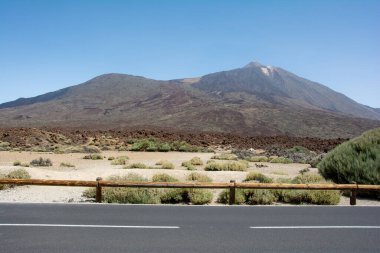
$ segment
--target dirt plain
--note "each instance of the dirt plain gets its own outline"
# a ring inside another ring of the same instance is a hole
[[[19,168],[18,166],[13,166],[13,161],[19,161],[23,163],[28,163],[32,160],[41,157],[51,159],[54,165],[50,167],[27,167],[25,168],[34,179],[42,179],[94,180],[98,177],[106,178],[112,175],[126,175],[129,173],[136,173],[150,180],[154,174],[162,173],[166,173],[181,180],[185,180],[187,175],[193,172],[181,166],[182,162],[189,160],[194,157],[200,157],[205,164],[215,153],[195,153],[173,152],[133,152],[105,151],[100,154],[105,158],[102,160],[87,160],[83,159],[84,154],[77,153],[73,154],[59,154],[49,153],[2,151],[0,154],[0,173],[6,173]],[[81,187],[62,187],[40,186],[21,186],[6,190],[0,191],[0,202],[60,202],[65,203],[69,202],[80,203],[90,202],[91,201],[82,197],[82,192],[86,189]],[[197,171],[210,177],[215,182],[228,182],[231,180],[242,181],[249,172],[254,171],[260,172],[272,178],[292,178],[298,175],[300,170],[305,169],[311,167],[307,164],[294,164],[255,163],[250,162],[248,172],[216,171],[204,171],[202,166],[197,166]],[[130,157],[128,164],[140,162],[153,167],[158,160],[167,160],[173,163],[175,167],[173,170],[153,169],[123,169],[123,165],[111,165],[111,161],[107,159],[109,157],[126,156]],[[358,199],[358,205],[379,205],[380,201],[364,200]],[[349,205],[349,201],[346,197],[342,197],[340,205]],[[62,163],[69,163],[75,166],[71,168],[59,166]],[[220,190],[214,190],[214,200],[212,204],[216,204],[216,199]],[[310,168],[310,173],[317,173],[317,169]],[[256,164],[261,164],[268,167],[257,167]]]

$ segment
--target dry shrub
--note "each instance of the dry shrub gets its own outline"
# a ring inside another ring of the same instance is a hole
[[[104,187],[103,190],[103,198],[104,202],[111,203],[119,203],[142,204],[156,204],[160,202],[157,189],[147,188],[132,188],[122,187],[118,188],[108,187]],[[146,179],[134,173],[131,173],[126,176],[111,176],[106,180],[115,181],[138,182],[146,182]],[[95,198],[96,194],[96,190],[94,187],[83,192],[83,196],[89,198]]]

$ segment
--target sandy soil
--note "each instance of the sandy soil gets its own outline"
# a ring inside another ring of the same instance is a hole
[[[106,151],[101,154],[106,158],[102,160],[86,160],[82,159],[85,154],[58,154],[27,152],[0,152],[0,173],[5,173],[20,168],[13,166],[13,161],[19,161],[22,163],[28,163],[32,160],[40,157],[52,159],[53,167],[31,167],[25,168],[34,179],[61,179],[84,180],[94,180],[98,177],[106,178],[112,175],[126,175],[131,172],[136,173],[150,180],[154,174],[161,173],[167,173],[183,181],[193,171],[188,171],[180,165],[183,161],[187,161],[196,156],[201,158],[205,164],[214,154],[212,153],[191,153],[169,152],[170,153],[128,152]],[[0,191],[0,202],[85,202],[87,200],[81,196],[84,189],[83,187],[64,187],[42,186],[19,186],[11,189]],[[300,170],[310,167],[309,165],[301,164],[282,164],[260,163],[251,163],[248,172],[217,172],[203,171],[201,166],[196,169],[212,178],[214,182],[228,182],[231,180],[242,181],[250,171],[257,171],[273,178],[291,178],[297,176]],[[125,155],[130,158],[129,163],[141,162],[149,166],[153,166],[158,160],[168,160],[175,165],[175,170],[147,169],[122,169],[124,166],[119,166],[111,165],[111,162],[106,159],[111,156],[115,157]],[[380,205],[380,201],[364,200],[358,199],[357,205]],[[73,164],[75,168],[59,167],[62,162]],[[340,205],[349,205],[349,198],[342,197]],[[268,167],[257,168],[255,164],[262,164]],[[311,172],[317,172],[315,168],[311,168]]]

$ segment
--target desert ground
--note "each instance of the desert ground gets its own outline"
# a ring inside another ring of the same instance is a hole
[[[53,166],[49,167],[25,167],[33,179],[56,179],[79,180],[94,180],[98,177],[106,178],[112,175],[117,175],[121,176],[130,173],[136,173],[150,180],[154,174],[165,173],[184,181],[187,175],[195,171],[188,171],[185,167],[181,166],[182,162],[187,161],[194,157],[200,157],[205,164],[215,153],[152,152],[131,152],[105,151],[100,154],[105,158],[102,160],[87,160],[83,159],[84,154],[79,153],[67,154],[42,153],[34,152],[16,152],[4,151],[0,153],[0,173],[7,173],[21,167],[12,165],[16,161],[23,163],[27,163],[40,157],[44,158],[48,158],[53,162]],[[64,187],[42,186],[21,186],[0,191],[0,202],[59,202],[63,203],[72,202],[88,202],[92,201],[82,197],[83,187]],[[248,171],[244,172],[228,171],[203,171],[203,166],[197,166],[197,171],[207,175],[215,182],[228,182],[231,180],[242,181],[249,172],[254,171],[260,172],[272,178],[292,178],[298,175],[300,170],[310,168],[310,173],[318,173],[317,168],[312,168],[307,164],[299,164],[293,163],[289,164],[259,163],[250,162]],[[171,170],[155,169],[123,169],[124,165],[111,165],[111,161],[106,158],[111,157],[117,157],[120,156],[129,156],[128,164],[142,162],[149,166],[154,166],[157,161],[162,160],[167,160],[171,162],[175,165],[175,169]],[[357,205],[380,205],[380,201],[358,199]],[[341,196],[340,205],[349,205],[349,198]],[[213,204],[217,204],[216,199],[220,190],[214,190],[214,199]],[[69,163],[75,166],[70,168],[60,166],[61,163]],[[257,167],[256,164],[266,165],[267,167]]]

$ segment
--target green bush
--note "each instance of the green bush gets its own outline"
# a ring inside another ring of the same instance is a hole
[[[182,166],[186,168],[188,169],[186,170],[196,170],[195,166],[190,163],[192,162],[188,161],[186,161],[182,163]]]
[[[19,161],[15,161],[13,164],[13,166],[20,166],[21,164],[21,162]]]
[[[147,146],[146,151],[151,152],[156,152],[158,150],[157,143],[153,142],[149,142],[148,147]]]
[[[156,204],[160,202],[159,197],[157,193],[158,191],[154,189],[148,188],[128,188],[122,187],[118,188],[108,187],[104,187],[103,190],[103,201],[107,203],[120,203],[143,204]],[[140,182],[144,182],[148,180],[136,174],[131,173],[126,176],[121,177],[119,176],[113,176],[107,179],[111,181],[121,181]],[[96,189],[92,188],[83,192],[83,196],[89,198],[95,198],[96,193]]]
[[[116,157],[113,161],[112,159],[111,165],[124,165],[126,164],[128,159],[130,159],[126,156],[118,156],[120,157]]]
[[[162,143],[158,145],[158,151],[163,152],[169,152],[171,150],[171,146],[167,143]]]
[[[343,184],[355,182],[361,184],[371,184],[376,185],[380,184],[380,128],[374,129],[364,133],[360,136],[344,143],[338,146],[327,154],[318,165],[319,171],[324,177],[333,181],[336,183],[343,183]]]
[[[133,143],[131,149],[130,147],[130,151],[146,151],[146,150],[150,145],[151,143],[152,142],[146,139],[141,139],[143,140],[139,140]]]
[[[277,198],[273,190],[257,189],[252,189],[254,190],[248,189],[250,190],[244,190],[245,199],[246,204],[251,205],[268,205],[272,204],[277,201]]]
[[[7,174],[0,174],[0,178],[11,179],[30,179],[31,177],[29,173],[24,169],[19,169],[12,171]],[[6,189],[15,187],[17,185],[10,185],[0,184],[0,190],[4,190]]]
[[[201,205],[211,203],[213,196],[212,192],[208,190],[198,189],[164,189],[160,191],[160,199],[161,203],[166,204],[189,203],[196,205]],[[153,182],[175,182],[179,180],[166,174],[158,174],[153,177]],[[189,175],[188,180],[193,181],[197,181],[202,182],[207,181],[208,183],[211,179],[205,176],[200,174],[193,173]]]
[[[109,162],[110,161],[112,161],[116,158],[112,156],[110,157],[108,157]]]
[[[186,189],[185,192],[188,196],[183,199],[188,199],[189,202],[195,205],[202,205],[211,203],[213,196],[212,192],[210,190],[202,189]],[[212,182],[212,179],[205,175],[198,173],[194,172],[190,174],[189,174],[187,178],[187,180],[191,181],[204,182]]]
[[[162,190],[160,194],[160,200],[162,204],[172,204],[185,203],[189,203],[189,200],[187,191],[182,189],[165,189],[167,190]]]
[[[181,141],[175,141],[170,144],[166,142],[162,142],[156,139],[152,138],[150,139],[131,140],[130,142],[134,142],[133,143],[130,149],[132,151],[148,151],[152,152],[157,151],[166,152],[170,151],[191,152],[197,152],[201,149],[197,147],[189,144],[187,142]]]
[[[272,204],[277,201],[277,196],[276,196],[274,191],[270,190],[254,189],[236,189],[235,194],[235,204],[262,205],[267,205]],[[229,190],[225,190],[220,193],[217,202],[225,204],[229,203]]]
[[[257,181],[261,183],[272,183],[273,181],[272,179],[266,176],[261,173],[255,172],[250,172],[246,177],[244,181]]]
[[[152,177],[152,181],[155,182],[176,182],[179,180],[167,174],[163,173],[160,174],[156,174]]]
[[[10,143],[8,142],[4,142],[0,141],[0,151],[7,151],[11,150]]]
[[[277,190],[255,189],[236,189],[235,200],[236,198],[236,204],[245,204],[254,205],[258,204],[263,205],[271,204],[275,202],[281,202],[293,204],[305,204],[328,205],[335,205],[339,203],[340,199],[340,192],[333,190]],[[291,183],[295,184],[314,183],[327,183],[320,175],[304,174],[305,175],[300,175],[293,179],[278,179],[276,183]],[[223,190],[219,196],[218,201],[220,203],[228,204],[229,194],[229,190]],[[261,176],[254,175],[247,177],[248,179],[257,178],[261,178]]]
[[[193,157],[190,161],[191,164],[196,166],[200,166],[203,165],[203,160],[202,162],[201,158],[197,157]]]
[[[186,192],[185,193],[183,189],[161,189],[160,188],[159,193],[160,202],[164,204],[174,204],[183,202]],[[163,173],[161,174],[157,174],[152,177],[152,181],[155,182],[176,182],[179,180],[167,174]]]
[[[42,166],[40,167],[46,167],[51,166],[53,165],[51,160],[49,158],[47,159],[43,159],[41,156],[39,159],[35,159],[30,162],[31,167],[32,166],[38,167]]]
[[[188,189],[188,194],[189,202],[195,205],[202,205],[211,203],[213,196],[212,192],[210,190],[198,189],[190,189],[189,191]]]
[[[212,179],[206,175],[200,173],[194,172],[192,173],[191,173],[187,176],[187,180],[191,181],[206,182],[212,182]]]
[[[211,203],[213,196],[212,192],[210,190],[198,189],[173,189],[171,190],[166,190],[161,196],[161,203],[165,204],[166,203],[173,203],[171,204],[180,203],[190,203],[194,205],[202,205]],[[204,175],[197,173],[191,173],[187,179],[191,181],[206,182],[211,182],[210,178]]]
[[[123,168],[126,169],[135,169],[133,168],[142,169],[146,169],[150,168],[146,165],[142,163],[133,163],[129,165]]]
[[[173,169],[175,168],[174,164],[166,160],[161,160],[157,162],[156,165],[160,165],[160,169]]]
[[[102,156],[98,154],[88,154],[90,155],[86,155],[82,158],[84,159],[93,160],[103,160],[103,156]]]
[[[203,161],[198,157],[193,157],[191,160],[183,162],[182,165],[182,166],[187,168],[187,170],[196,170],[196,167],[194,166],[198,166],[203,165]]]
[[[235,192],[235,204],[240,205],[245,203],[245,197],[244,193],[242,189],[236,189]],[[228,204],[229,202],[229,190],[223,190],[219,195],[217,201],[219,203],[224,204]]]
[[[233,154],[226,153],[222,153],[224,154],[216,155],[212,156],[211,159],[224,160],[238,160],[237,156]]]
[[[335,205],[339,203],[340,199],[340,191],[330,190],[278,190],[277,192],[279,200],[286,203],[297,204],[305,204],[328,205]],[[321,176],[316,174],[303,174],[294,178],[290,183],[297,184],[311,184],[316,183],[320,184],[327,183],[325,179]]]
[[[272,159],[268,162],[273,163],[281,163],[286,164],[293,163],[293,160],[289,159],[290,158],[280,157],[276,157]]]
[[[231,162],[224,163],[210,162],[205,166],[205,170],[208,171],[246,171],[248,167],[248,163],[245,161],[229,161]]]
[[[29,173],[24,169],[18,169],[13,171],[12,171],[8,173],[7,178],[12,179],[30,179],[31,177]]]
[[[247,160],[251,162],[267,162],[269,161],[268,157],[264,156],[252,156],[247,159]]]

